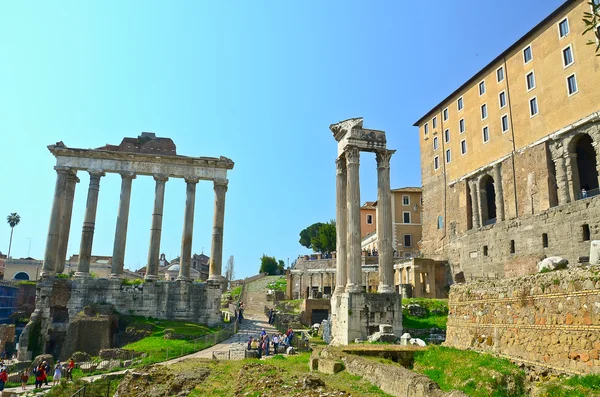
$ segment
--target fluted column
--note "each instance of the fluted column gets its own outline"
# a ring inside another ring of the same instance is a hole
[[[347,267],[347,272],[348,276],[346,286],[346,292],[357,293],[361,291],[361,245],[360,222],[360,187],[359,172],[360,152],[358,148],[354,147],[349,147],[345,152],[347,167]]]
[[[477,192],[477,185],[476,181],[468,180],[469,185],[471,200],[471,204],[472,220],[473,228],[478,228],[482,225],[480,223],[479,204],[479,196]]]
[[[58,245],[55,269],[57,274],[63,273],[65,265],[69,239],[71,222],[73,205],[76,183],[78,183],[79,179],[76,175],[76,170],[75,172],[70,173],[65,184],[65,192],[61,207]]]
[[[55,169],[57,173],[54,196],[51,213],[46,243],[43,266],[41,274],[42,277],[53,276],[55,273],[58,247],[59,241],[61,206],[63,200],[66,192],[66,182],[70,172],[70,168],[57,166]]]
[[[155,189],[155,193],[154,208],[152,216],[152,221],[150,243],[146,273],[145,279],[149,281],[158,280],[158,274],[162,225],[165,185],[169,178],[164,175],[153,175],[156,182]]]
[[[336,160],[336,274],[336,285],[335,292],[339,294],[344,292],[347,280],[347,200],[346,196],[347,190],[347,182],[346,161],[345,157],[341,157]]]
[[[192,249],[193,231],[194,218],[195,202],[196,186],[200,178],[192,178],[190,179],[186,178],[186,200],[183,231],[181,247],[180,272],[179,273],[178,280],[185,281],[191,281],[190,273]]]
[[[222,270],[222,259],[223,237],[224,218],[225,208],[225,196],[227,191],[228,181],[227,179],[215,179],[214,184],[215,198],[212,243],[211,247],[210,270],[209,280],[219,281],[223,281]]]
[[[390,161],[392,154],[396,151],[388,150],[376,151],[378,182],[378,197],[376,209],[377,223],[376,228],[378,244],[379,284],[377,289],[379,293],[394,293],[394,287],[393,250],[393,233],[390,179]]]
[[[503,221],[505,218],[503,194],[502,176],[501,169],[501,163],[496,163],[493,168],[494,178],[495,192],[495,196],[496,214],[497,222]]]
[[[75,277],[82,278],[89,277],[90,258],[91,258],[94,234],[96,214],[99,191],[100,178],[106,174],[100,170],[96,170],[94,171],[89,171],[90,177],[90,182],[88,191],[86,208],[82,230],[82,234],[80,246],[79,260]]]
[[[126,244],[129,212],[132,181],[137,176],[133,173],[121,173],[122,180],[119,205],[113,249],[113,253],[111,269],[111,278],[121,278],[123,273]]]

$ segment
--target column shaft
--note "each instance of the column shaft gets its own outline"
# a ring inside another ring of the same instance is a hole
[[[581,187],[580,184],[579,172],[577,162],[577,153],[568,153],[565,158],[567,175],[568,184],[569,188],[570,198],[572,202],[576,201],[580,196]]]
[[[378,293],[394,293],[393,245],[393,234],[390,179],[390,160],[394,151],[388,150],[376,152],[378,172],[378,198],[376,210],[377,223],[376,227],[378,246],[379,280]]]
[[[150,243],[146,273],[145,279],[150,281],[158,279],[158,274],[162,225],[165,185],[168,178],[167,176],[159,175],[155,175],[154,178],[156,182],[155,191],[154,209],[153,210]]]
[[[215,201],[214,208],[213,232],[212,239],[210,265],[210,271],[209,280],[219,281],[220,283],[223,279],[222,272],[222,260],[223,238],[224,219],[225,207],[225,197],[227,189],[227,185],[228,181],[226,179],[220,180],[214,180]]]
[[[482,178],[481,176],[477,178],[476,185],[479,210],[480,225],[483,226],[485,225],[485,221],[489,219],[487,204],[487,197],[486,190],[481,188],[481,182]]]
[[[90,182],[88,192],[85,215],[83,224],[78,265],[76,275],[74,276],[82,278],[89,277],[90,262],[92,251],[97,206],[99,191],[100,178],[105,175],[103,171],[89,171],[90,177]]]
[[[61,214],[60,221],[58,245],[55,270],[57,275],[63,273],[65,265],[69,239],[71,222],[74,196],[76,184],[80,181],[74,173],[72,173],[68,176],[65,187],[66,191],[61,206]]]
[[[472,220],[473,228],[480,228],[479,202],[479,196],[477,192],[477,186],[476,181],[469,180],[469,184],[471,200],[471,204]]]
[[[348,276],[346,286],[346,292],[357,293],[361,291],[361,245],[360,222],[360,187],[359,172],[360,152],[358,148],[354,147],[349,147],[345,153],[347,164],[347,247],[347,272]]]
[[[57,254],[59,239],[61,203],[65,194],[65,188],[70,169],[63,167],[55,167],[57,174],[53,203],[51,213],[44,257],[43,267],[41,275],[42,277],[55,275]]]
[[[193,230],[195,203],[196,186],[198,182],[198,179],[186,179],[186,200],[183,231],[181,247],[181,251],[180,270],[178,280],[187,281],[191,281],[190,273],[192,252]]]
[[[569,192],[568,183],[565,167],[565,158],[561,156],[553,159],[555,165],[556,177],[556,182],[558,194],[559,204],[562,205],[570,202],[570,196]]]
[[[504,204],[503,195],[502,174],[501,169],[501,164],[497,163],[494,167],[493,171],[494,173],[495,197],[496,212],[497,222],[503,221],[505,218]]]
[[[123,273],[127,234],[129,210],[130,206],[130,198],[131,194],[132,180],[135,179],[135,174],[130,173],[124,174],[121,174],[122,180],[118,213],[113,249],[113,255],[111,269],[111,278],[121,278]]]
[[[336,287],[335,289],[336,293],[343,293],[347,282],[347,196],[347,183],[346,160],[343,156],[336,160]]]

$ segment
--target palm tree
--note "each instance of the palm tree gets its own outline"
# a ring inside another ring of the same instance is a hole
[[[12,242],[12,238],[15,225],[16,227],[20,222],[20,216],[16,213],[12,213],[7,216],[7,222],[11,228],[11,231],[10,240],[8,252],[7,259],[10,258],[10,254]]]

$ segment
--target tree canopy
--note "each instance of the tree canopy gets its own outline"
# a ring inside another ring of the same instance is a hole
[[[300,232],[300,244],[308,248],[310,248],[315,252],[331,252],[336,250],[336,231],[335,220],[330,221],[326,223],[317,222],[309,226]]]

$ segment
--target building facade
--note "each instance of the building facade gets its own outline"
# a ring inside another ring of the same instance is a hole
[[[600,233],[600,203],[596,203],[599,185],[600,152],[600,57],[595,56],[594,47],[585,43],[593,36],[583,36],[583,14],[590,11],[590,5],[585,0],[572,0],[565,3],[415,123],[419,127],[423,189],[423,228],[422,251],[425,256],[450,262],[455,274],[462,270],[467,278],[525,274],[535,271],[534,263],[544,256],[560,255],[574,262],[589,252],[589,241]]]
[[[418,187],[405,187],[391,190],[393,229],[393,245],[395,257],[409,258],[418,256],[419,252],[419,243],[422,237],[421,212],[421,203],[422,189]],[[367,202],[361,208],[361,234],[362,240],[361,247],[366,256],[377,255],[376,212],[377,202]]]

